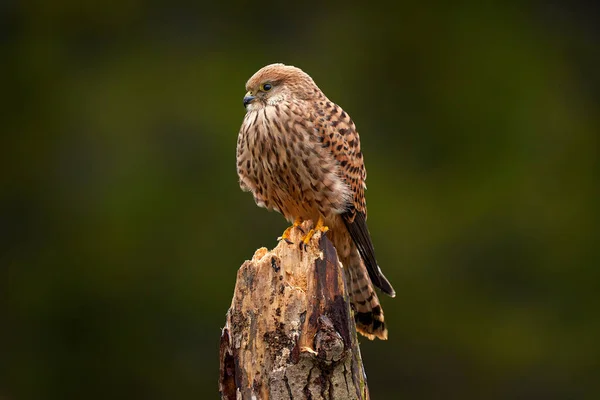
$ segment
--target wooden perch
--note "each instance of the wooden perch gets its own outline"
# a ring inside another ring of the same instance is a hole
[[[348,298],[343,269],[338,260],[335,249],[327,237],[317,232],[304,251],[298,248],[303,232],[296,227],[291,234],[292,245],[283,241],[272,251],[262,248],[256,251],[252,259],[244,263],[238,271],[234,295],[222,333],[220,345],[220,373],[219,388],[222,399],[294,400],[369,399],[368,389],[360,353],[354,321]],[[301,228],[306,232],[310,227],[310,223],[304,223]]]

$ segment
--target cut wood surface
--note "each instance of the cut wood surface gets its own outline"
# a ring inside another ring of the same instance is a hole
[[[291,232],[292,245],[282,240],[272,252],[263,247],[256,251],[252,259],[244,263],[239,269],[233,298],[222,333],[220,347],[220,371],[219,388],[222,399],[291,399],[295,400],[306,399],[368,399],[369,395],[353,317],[345,285],[343,268],[337,257],[335,249],[327,237],[317,232],[303,251],[299,245],[303,233],[310,229],[309,221]]]

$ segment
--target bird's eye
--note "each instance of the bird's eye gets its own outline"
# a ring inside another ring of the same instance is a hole
[[[272,89],[272,85],[268,83],[266,83],[261,86],[261,90],[266,92],[267,91],[271,90]]]

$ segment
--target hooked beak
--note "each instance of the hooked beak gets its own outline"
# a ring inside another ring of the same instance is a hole
[[[243,99],[243,103],[245,108],[255,99],[255,96],[252,96],[249,91]]]

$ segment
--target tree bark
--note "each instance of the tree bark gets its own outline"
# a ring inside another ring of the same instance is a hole
[[[302,235],[311,227],[308,222],[290,232],[293,245],[283,241],[272,251],[262,248],[256,251],[252,259],[244,263],[239,269],[232,303],[227,315],[220,342],[220,373],[219,388],[222,399],[298,400],[370,399],[353,317],[348,297],[343,269],[332,244],[325,235],[315,234],[304,251],[299,245]]]

